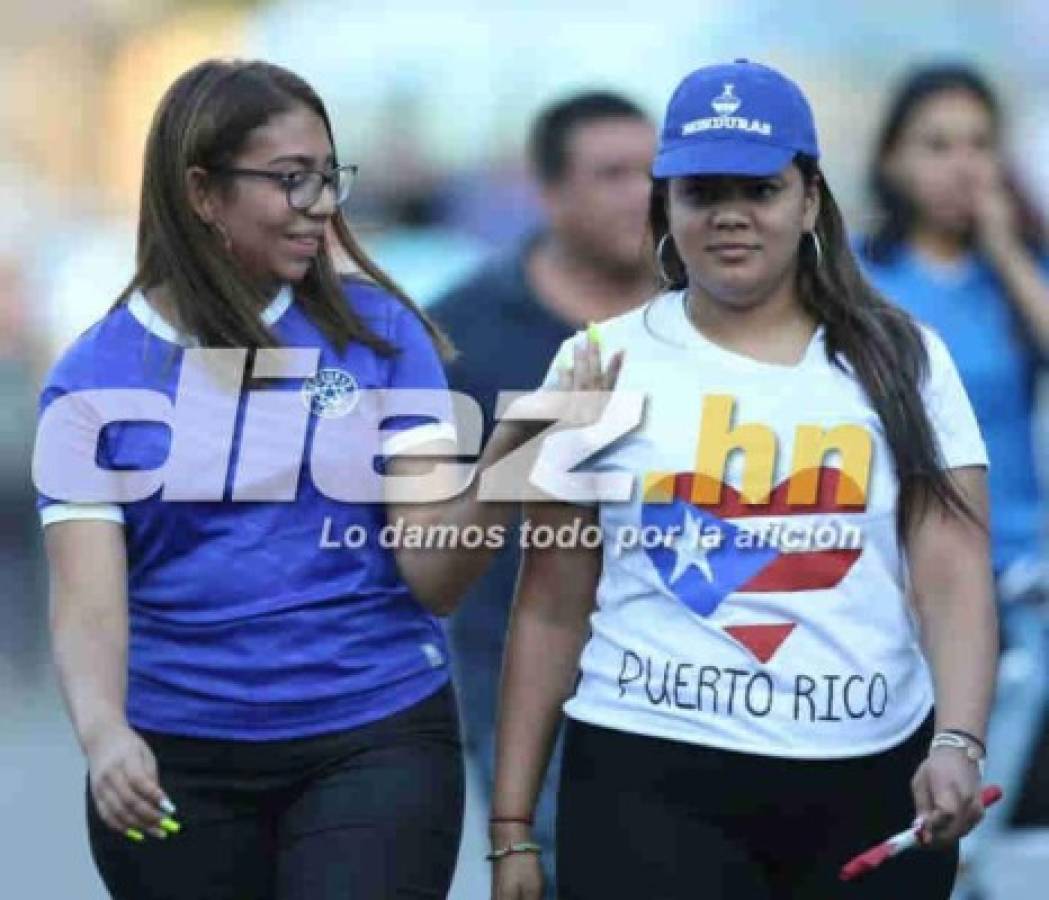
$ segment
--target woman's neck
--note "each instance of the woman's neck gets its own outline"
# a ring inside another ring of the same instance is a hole
[[[688,316],[693,325],[708,339],[727,349],[770,363],[793,365],[800,361],[809,345],[818,322],[801,304],[791,278],[782,287],[767,297],[750,303],[738,305],[715,299],[698,288],[689,288],[686,300]]]
[[[158,284],[143,290],[142,292],[153,311],[165,322],[177,331],[182,332],[181,323],[173,293],[167,284]]]
[[[935,262],[944,263],[956,262],[965,256],[969,250],[968,243],[962,235],[928,227],[917,226],[910,234],[908,242],[919,254],[926,257]]]
[[[174,294],[169,284],[165,283],[160,283],[144,290],[143,292],[150,305],[158,315],[174,327],[179,328],[179,318]],[[263,311],[275,300],[283,286],[281,282],[271,282],[264,287],[260,285],[259,289],[261,293],[259,312]]]

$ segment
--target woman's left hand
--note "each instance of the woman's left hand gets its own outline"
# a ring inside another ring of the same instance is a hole
[[[925,820],[921,836],[923,846],[939,847],[953,843],[971,831],[983,817],[983,809],[980,797],[981,785],[979,769],[962,751],[952,748],[939,748],[932,751],[919,767],[911,782],[917,814]]]

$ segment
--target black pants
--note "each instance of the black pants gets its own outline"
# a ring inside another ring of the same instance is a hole
[[[360,728],[303,739],[256,743],[206,740],[142,733],[158,758],[161,783],[177,807],[182,831],[162,842],[151,837],[137,845],[101,822],[88,791],[88,821],[92,855],[114,900],[385,900],[392,898],[445,898],[451,882],[460,841],[463,809],[463,773],[454,693],[447,687],[408,710]]]
[[[568,720],[558,807],[558,900],[789,900],[948,900],[957,866],[957,849],[909,851],[855,882],[839,883],[837,873],[849,858],[910,825],[915,814],[909,783],[931,740],[931,720],[901,746],[880,754],[845,760],[794,760],[733,753],[605,729]]]

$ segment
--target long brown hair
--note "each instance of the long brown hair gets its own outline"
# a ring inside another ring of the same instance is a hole
[[[949,510],[976,523],[976,515],[944,468],[942,455],[918,388],[929,376],[929,357],[918,326],[905,311],[886,300],[864,279],[850,247],[842,214],[815,159],[801,155],[794,159],[807,185],[818,184],[820,207],[815,229],[822,251],[818,257],[811,239],[802,237],[797,270],[798,295],[804,309],[824,326],[826,353],[831,364],[846,372],[841,357],[848,362],[880,419],[891,451],[901,490],[897,507],[897,533],[901,542],[933,498]],[[669,231],[667,179],[655,179],[650,206],[649,223],[656,246]],[[672,240],[667,241],[660,260],[671,290],[687,288],[687,272]]]
[[[258,316],[266,300],[237,264],[216,232],[196,215],[188,197],[186,174],[191,167],[202,167],[222,190],[234,189],[216,170],[231,164],[246,142],[251,131],[301,104],[319,115],[334,147],[332,127],[323,101],[305,81],[285,68],[259,61],[208,60],[183,73],[166,92],[154,115],[146,143],[138,229],[136,272],[114,305],[126,302],[133,292],[164,285],[170,290],[180,327],[205,347],[272,347],[276,340]],[[347,302],[328,247],[322,241],[319,253],[295,291],[305,313],[338,350],[355,341],[363,344],[386,356],[399,350],[368,327]],[[340,211],[335,211],[329,232],[364,276],[394,296],[422,322],[442,356],[451,353],[451,344],[414,302],[364,253]]]

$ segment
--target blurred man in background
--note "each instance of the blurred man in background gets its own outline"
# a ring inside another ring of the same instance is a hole
[[[41,597],[40,570],[40,545],[34,512],[32,487],[28,477],[35,409],[35,381],[43,364],[41,342],[31,326],[29,299],[17,260],[0,257],[0,568],[4,581],[0,606],[0,680],[4,696],[0,698],[0,710],[7,712],[4,704],[15,700],[17,687],[29,687],[44,673],[45,654],[46,606]]]
[[[540,114],[533,127],[529,147],[532,167],[540,189],[547,225],[435,302],[429,310],[454,341],[461,355],[447,370],[451,386],[476,398],[485,413],[486,438],[491,429],[497,394],[503,390],[530,390],[539,385],[561,343],[581,327],[627,311],[652,296],[657,287],[646,227],[656,130],[639,106],[615,94],[593,91],[553,103]],[[449,624],[468,753],[482,775],[487,799],[492,788],[495,715],[502,653],[519,558],[516,533],[510,535],[505,549],[474,588]],[[544,863],[549,875],[553,869],[554,777],[544,787],[537,810],[495,811],[499,816],[535,815],[535,834],[544,849]],[[558,770],[559,747],[549,771]]]

